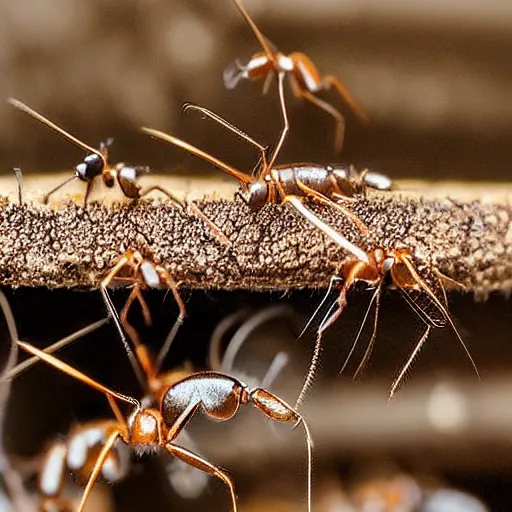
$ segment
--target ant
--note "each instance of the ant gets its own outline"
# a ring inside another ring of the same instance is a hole
[[[122,465],[119,460],[118,442],[121,442],[130,447],[138,454],[150,453],[162,448],[183,462],[222,480],[229,489],[233,512],[238,511],[233,481],[222,469],[207,460],[175,442],[191,419],[201,410],[212,419],[222,422],[231,419],[242,405],[252,404],[267,417],[275,421],[297,424],[302,423],[306,434],[308,458],[308,511],[311,511],[312,440],[307,423],[301,415],[280,398],[259,386],[251,389],[239,380],[226,374],[212,371],[196,372],[177,379],[172,375],[173,382],[167,383],[164,375],[160,380],[161,388],[150,397],[150,402],[158,402],[158,408],[147,406],[134,398],[117,392],[104,386],[61,360],[29,344],[15,339],[16,344],[27,352],[66,374],[105,394],[116,420],[97,422],[88,436],[78,435],[76,444],[57,448],[51,454],[59,473],[56,480],[51,470],[49,480],[41,479],[43,491],[60,491],[60,477],[64,472],[64,459],[69,463],[69,454],[78,467],[86,463],[86,454],[91,445],[100,442],[102,446],[89,474],[78,512],[82,512],[92,488],[101,473],[115,477],[121,473]],[[135,408],[127,419],[122,413],[118,400]],[[120,335],[125,338],[116,310],[111,309]]]
[[[130,248],[121,255],[117,262],[102,281],[100,285],[100,289],[107,308],[115,322],[116,316],[111,300],[106,289],[115,281],[122,281],[131,283],[133,288],[120,314],[122,328],[127,332],[135,347],[136,356],[145,375],[139,381],[148,383],[150,390],[154,388],[154,381],[157,377],[165,357],[186,315],[186,309],[178,291],[178,285],[171,275],[163,266],[155,264],[151,259],[144,258],[140,251]],[[170,290],[179,309],[179,315],[169,333],[165,342],[160,350],[155,362],[153,363],[145,345],[141,344],[137,333],[128,320],[128,313],[134,300],[138,300],[142,310],[144,321],[148,327],[151,323],[151,315],[148,307],[142,295],[141,291],[145,289],[161,289],[163,288]],[[131,275],[125,277],[118,275],[126,268],[131,271]],[[133,359],[130,346],[125,344],[129,357]]]
[[[200,149],[176,137],[157,130],[143,127],[144,132],[156,138],[176,145],[205,160],[240,181],[242,191],[239,195],[253,211],[257,211],[267,204],[289,203],[312,224],[357,258],[365,262],[369,261],[366,253],[322,221],[309,209],[303,204],[305,197],[309,197],[320,203],[339,210],[352,221],[363,235],[368,235],[368,229],[354,213],[340,203],[357,200],[357,195],[364,194],[367,186],[381,190],[389,190],[392,185],[388,178],[379,174],[366,171],[359,173],[351,166],[330,165],[326,166],[310,163],[300,163],[272,166],[280,149],[278,145],[267,159],[267,148],[218,115],[202,106],[186,103],[183,111],[195,110],[217,122],[260,151],[260,164],[252,176],[242,172]],[[281,96],[281,105],[284,100]]]
[[[78,179],[87,183],[84,201],[85,206],[92,189],[95,178],[101,176],[106,187],[111,188],[115,185],[116,180],[121,190],[126,197],[132,199],[139,199],[155,190],[162,192],[172,201],[182,206],[181,202],[162,187],[157,185],[151,186],[144,190],[137,182],[138,176],[151,170],[146,166],[129,166],[123,163],[119,163],[113,166],[108,163],[109,149],[113,142],[111,137],[105,143],[101,142],[98,150],[84,143],[42,115],[18,100],[9,97],[8,103],[46,125],[65,138],[88,153],[84,160],[75,167],[75,173],[70,177],[58,185],[44,196],[43,203],[47,204],[51,196],[62,187],[73,180]]]
[[[341,113],[328,102],[318,98],[317,94],[323,90],[335,89],[341,98],[346,102],[363,126],[369,124],[369,118],[338,78],[332,75],[322,76],[314,64],[305,53],[296,52],[286,55],[277,50],[260,31],[242,4],[241,0],[234,0],[236,6],[255,36],[264,51],[256,53],[246,65],[242,65],[238,60],[226,68],[223,75],[224,85],[229,89],[235,88],[241,79],[257,80],[265,76],[264,94],[268,89],[272,76],[277,75],[280,89],[284,78],[288,76],[294,95],[299,98],[303,98],[323,110],[334,118],[336,122],[335,142],[334,143],[335,153],[339,153],[342,149],[345,129],[345,121]],[[284,142],[285,134],[283,133],[278,144],[279,148]]]
[[[468,357],[478,377],[479,373],[474,360],[456,328],[447,307],[447,298],[442,279],[460,285],[434,268],[424,269],[426,280],[421,277],[414,263],[411,251],[405,248],[395,249],[377,247],[368,252],[368,262],[349,258],[342,263],[340,275],[333,278],[327,294],[329,294],[334,281],[343,279],[344,283],[337,299],[319,326],[313,355],[307,375],[295,406],[298,410],[315,378],[318,368],[324,332],[341,316],[347,304],[347,293],[357,281],[362,281],[375,288],[374,292],[361,326],[341,371],[343,372],[356,346],[374,301],[376,302],[373,331],[365,353],[356,371],[354,378],[358,376],[365,366],[371,354],[376,336],[381,292],[387,276],[389,275],[393,285],[400,290],[406,301],[419,318],[426,324],[426,329],[399,374],[394,380],[390,389],[389,400],[393,398],[419,352],[428,339],[432,328],[443,328],[450,325]],[[441,288],[443,300],[439,299],[432,286],[427,284],[427,280],[436,284]],[[312,318],[317,314],[322,302]],[[310,325],[311,319],[303,331]],[[420,298],[425,304],[420,305]],[[331,313],[334,307],[338,308]]]

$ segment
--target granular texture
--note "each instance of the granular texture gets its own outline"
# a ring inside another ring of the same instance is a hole
[[[200,217],[186,212],[170,203],[155,201],[124,202],[106,206],[100,203],[90,203],[85,208],[68,201],[53,209],[37,203],[15,204],[4,198],[0,204],[0,285],[97,288],[101,280],[122,252],[130,247],[137,248],[163,265],[185,286],[201,288],[265,290],[286,290],[305,287],[324,287],[348,255],[287,205],[268,205],[258,212],[253,212],[241,201],[203,201],[196,204],[226,236],[230,244],[223,243]],[[404,198],[396,193],[375,193],[349,206],[370,229],[370,237],[364,238],[344,215],[333,209],[311,204],[310,208],[337,230],[365,250],[378,246],[386,248],[410,248],[419,270],[429,265],[462,284],[477,297],[484,298],[494,290],[509,292],[512,287],[512,206],[457,201]]]

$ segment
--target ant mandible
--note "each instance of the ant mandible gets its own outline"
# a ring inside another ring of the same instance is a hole
[[[334,147],[337,154],[342,150],[345,128],[345,120],[339,111],[326,101],[318,98],[317,94],[321,91],[334,88],[342,99],[346,102],[363,126],[369,123],[368,116],[337,77],[330,75],[322,76],[314,64],[306,54],[297,52],[286,55],[277,50],[265,37],[258,28],[242,4],[241,0],[234,0],[236,6],[253,32],[263,51],[255,54],[246,65],[242,65],[238,60],[226,68],[223,77],[225,86],[229,89],[234,89],[241,79],[257,80],[265,77],[264,93],[268,89],[271,78],[276,74],[281,84],[284,76],[288,76],[295,96],[305,99],[331,115],[336,120],[336,127]],[[279,148],[284,142],[284,133],[278,144]]]
[[[141,174],[149,172],[149,166],[131,166],[121,163],[114,165],[109,165],[109,148],[114,141],[110,137],[105,143],[101,142],[98,150],[86,144],[22,102],[13,98],[9,98],[8,103],[46,125],[65,138],[88,153],[84,160],[75,167],[75,173],[70,177],[58,185],[44,196],[43,203],[47,204],[50,198],[54,193],[72,180],[79,179],[87,184],[84,200],[85,205],[91,192],[94,181],[100,174],[106,187],[112,188],[116,181],[124,195],[131,199],[139,199],[156,190],[162,192],[172,201],[182,206],[181,202],[161,186],[155,185],[143,190],[141,186],[137,184],[137,180]]]

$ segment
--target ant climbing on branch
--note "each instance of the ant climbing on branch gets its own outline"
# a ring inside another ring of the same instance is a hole
[[[242,191],[240,195],[250,208],[257,211],[267,204],[289,203],[293,207],[312,224],[323,232],[348,252],[360,260],[368,262],[366,253],[326,224],[304,205],[304,198],[309,197],[320,203],[336,209],[349,218],[363,235],[368,235],[368,230],[358,217],[341,203],[357,200],[356,196],[364,193],[367,186],[382,190],[388,190],[392,187],[390,180],[384,176],[366,171],[359,173],[352,167],[334,165],[326,166],[310,163],[300,163],[272,166],[280,149],[278,144],[268,159],[267,148],[218,115],[204,107],[188,103],[184,107],[184,111],[195,110],[217,122],[259,150],[260,154],[260,164],[253,176],[242,172],[202,150],[178,138],[155,129],[141,128],[144,132],[156,138],[176,145],[216,166],[240,182]],[[280,98],[284,110],[284,97]]]
[[[388,273],[393,285],[400,290],[406,301],[416,314],[426,324],[426,329],[400,372],[393,382],[389,394],[390,401],[400,386],[415,359],[428,339],[433,328],[443,328],[449,325],[452,329],[467,355],[478,377],[479,373],[474,360],[456,328],[447,307],[447,296],[441,280],[454,281],[435,269],[426,270],[429,283],[420,274],[413,260],[413,255],[409,249],[387,249],[378,247],[368,252],[368,262],[350,258],[342,263],[340,276],[332,279],[330,289],[335,281],[343,279],[343,284],[337,299],[319,326],[314,351],[308,372],[295,406],[298,410],[312,385],[318,369],[324,334],[342,314],[347,304],[347,293],[356,282],[362,281],[375,288],[375,290],[357,335],[354,341],[341,371],[342,373],[351,357],[363,330],[367,317],[374,302],[376,303],[373,330],[364,355],[356,371],[354,379],[362,372],[371,355],[376,337],[381,291]],[[430,282],[439,284],[442,294],[442,300],[437,296]],[[324,299],[304,329],[305,331],[322,306]],[[420,299],[424,304],[420,304]]]
[[[265,77],[264,94],[268,89],[272,77],[276,75],[281,89],[284,77],[288,76],[293,91],[295,96],[306,100],[323,110],[334,118],[336,122],[335,142],[334,143],[335,153],[339,153],[342,149],[345,129],[345,121],[341,113],[328,102],[319,98],[317,94],[321,91],[334,89],[350,108],[362,125],[366,125],[370,122],[368,116],[337,77],[330,75],[322,76],[314,64],[306,54],[297,52],[286,55],[277,50],[260,31],[242,4],[241,0],[234,0],[236,6],[255,36],[264,51],[254,54],[247,64],[243,65],[237,60],[225,69],[223,76],[224,83],[227,89],[234,89],[242,79],[257,80]],[[284,133],[278,144],[279,149],[284,142]]]
[[[47,204],[51,196],[66,184],[76,179],[83,181],[87,184],[84,199],[84,205],[86,205],[96,177],[101,176],[106,187],[112,188],[117,182],[123,194],[129,199],[139,199],[156,190],[162,192],[172,201],[181,206],[181,202],[165,189],[157,185],[151,186],[144,190],[137,182],[140,175],[150,171],[148,166],[129,166],[123,163],[119,163],[115,165],[109,165],[109,149],[114,140],[109,138],[105,143],[101,142],[98,150],[86,144],[25,104],[13,98],[9,98],[8,103],[46,125],[65,138],[88,153],[84,160],[75,167],[75,173],[70,177],[58,185],[44,196],[43,203]]]

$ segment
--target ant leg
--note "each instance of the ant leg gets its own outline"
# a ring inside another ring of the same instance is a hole
[[[155,364],[155,371],[158,373],[174,339],[186,316],[186,307],[179,293],[177,284],[172,277],[166,270],[165,272],[165,279],[167,286],[171,291],[179,310],[179,314],[157,356]]]
[[[223,245],[229,247],[233,246],[231,242],[227,237],[203,211],[197,206],[195,202],[189,201],[187,204],[187,213],[188,213],[201,219],[209,229],[214,237],[216,239]]]
[[[121,436],[122,432],[121,429],[116,429],[110,434],[105,443],[97,458],[84,491],[81,501],[77,510],[77,512],[81,512],[83,511],[88,497],[93,487],[112,448],[117,438]]]
[[[364,110],[352,96],[346,88],[337,77],[330,75],[323,77],[322,83],[324,88],[330,89],[334,87],[340,96],[349,106],[362,125],[367,125],[371,122]]]
[[[392,384],[389,394],[388,401],[389,402],[392,400],[397,390],[403,381],[406,374],[409,370],[413,362],[419,353],[426,341],[427,341],[431,331],[431,326],[427,326],[426,330],[418,342],[412,353],[400,372]]]
[[[161,192],[168,197],[168,199],[174,203],[178,206],[183,209],[184,207],[183,203],[172,194],[162,187],[158,185],[153,185],[155,186],[151,186],[144,190],[140,192],[138,197],[136,198],[139,199],[147,195],[153,191],[156,190]]]
[[[369,262],[368,256],[363,250],[356,246],[332,228],[325,223],[303,204],[302,199],[298,196],[285,194],[283,197],[283,203],[289,203],[303,216],[312,224],[335,242],[346,251],[354,256],[362,262],[367,263]]]
[[[331,200],[327,197],[321,193],[311,188],[298,179],[296,177],[296,182],[299,188],[309,196],[321,204],[325,205],[329,207],[333,207],[340,211],[352,221],[360,231],[363,236],[367,236],[369,231],[366,225],[351,211],[340,204]]]
[[[48,354],[52,354],[80,339],[104,325],[108,322],[107,318],[95,322],[52,344],[42,351]],[[6,374],[6,379],[12,380],[41,360],[36,355],[18,364],[11,369]]]
[[[256,388],[250,392],[250,397],[253,404],[266,416],[274,421],[287,422],[295,422],[294,428],[301,422],[305,432],[308,456],[307,487],[307,511],[311,512],[312,467],[312,460],[313,442],[309,427],[303,416],[283,400],[266,390],[261,388]]]
[[[284,85],[285,73],[281,71],[278,75],[278,88],[281,111],[284,125],[279,139],[270,158],[267,167],[263,166],[262,172],[260,174],[259,179],[263,180],[270,172],[282,148],[290,128],[285,101]]]
[[[87,204],[88,199],[92,189],[93,184],[93,180],[91,180],[87,182],[86,191],[85,193],[83,206],[85,207]]]
[[[313,314],[308,321],[305,326],[299,334],[298,339],[302,338],[305,333],[325,303],[329,296],[332,290],[335,283],[342,280],[339,276],[332,276],[329,282],[329,285],[327,291],[324,296],[322,300],[315,310]]]
[[[79,177],[75,174],[73,175],[62,182],[54,188],[43,197],[43,204],[48,204],[50,196],[54,194],[57,191],[68,183],[75,179]]]
[[[147,320],[149,320],[149,325],[151,325],[151,317],[146,316],[150,314],[147,305],[140,292],[140,288],[137,284],[130,294],[119,316],[122,325],[132,342],[135,348],[135,353],[140,365],[148,380],[152,379],[157,373],[147,347],[142,343],[136,330],[128,320],[128,313],[132,303],[136,299],[141,303],[144,319],[148,326]]]
[[[221,469],[217,466],[211,463],[202,457],[184,448],[170,442],[165,444],[165,448],[173,455],[187,464],[218,478],[224,482],[229,489],[232,503],[232,512],[237,512],[238,510],[235,490],[234,485],[230,477]]]
[[[374,320],[374,324],[371,337],[368,343],[367,348],[363,357],[354,375],[353,379],[356,380],[362,371],[365,367],[372,353],[377,333],[378,322],[378,318],[380,306],[381,290],[383,281],[381,280],[378,287],[373,296],[366,313],[355,341],[354,342],[354,346],[355,346],[361,333],[367,318],[368,314],[373,303],[374,299],[376,299],[376,306]]]
[[[323,110],[333,117],[336,122],[336,127],[334,143],[334,150],[335,154],[340,153],[343,148],[345,129],[345,120],[341,113],[329,103],[318,98],[307,90],[300,89],[300,97],[301,97]]]

